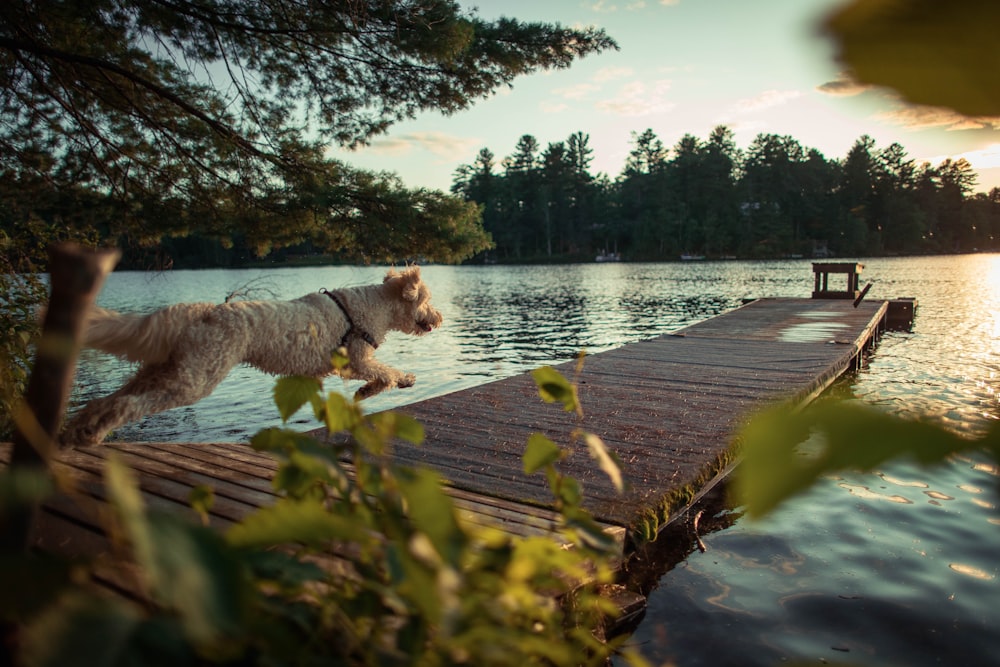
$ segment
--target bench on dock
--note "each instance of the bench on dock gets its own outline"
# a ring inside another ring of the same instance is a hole
[[[862,263],[850,262],[828,262],[826,263],[813,263],[814,283],[814,290],[811,297],[822,299],[839,298],[855,300],[859,297],[860,273],[864,267]],[[843,289],[830,289],[830,274],[844,274]]]

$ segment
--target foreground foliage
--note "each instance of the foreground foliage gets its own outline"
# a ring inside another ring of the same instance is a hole
[[[887,2],[883,0],[849,0],[826,20],[825,27],[834,38],[838,49],[837,58],[850,69],[852,78],[860,83],[887,86],[911,103],[947,108],[972,119],[982,117],[985,124],[1000,114],[1000,68],[997,64],[997,50],[993,29],[1000,21],[1000,4],[978,0],[952,0],[946,3],[933,0],[910,0],[903,2]]]
[[[46,557],[4,554],[0,583],[5,591],[2,617],[20,628],[20,663],[35,666],[79,664],[82,655],[89,664],[397,665],[600,665],[615,649],[597,638],[603,620],[616,611],[596,593],[597,585],[611,581],[612,542],[580,507],[580,487],[560,475],[554,465],[566,453],[556,444],[533,435],[524,457],[526,473],[543,471],[557,494],[558,530],[569,549],[549,537],[513,538],[493,528],[472,525],[460,515],[435,472],[394,466],[391,454],[393,440],[422,441],[422,425],[397,412],[364,416],[357,404],[337,393],[321,394],[319,384],[311,378],[281,378],[275,389],[276,404],[285,420],[306,404],[331,431],[344,433],[334,446],[284,428],[266,429],[252,439],[253,448],[276,456],[281,464],[272,482],[279,499],[221,532],[145,507],[133,474],[112,456],[104,477],[112,506],[116,556],[137,562],[135,585],[150,601],[142,606],[98,594],[77,583],[88,573],[111,562],[65,562]],[[0,510],[44,496],[52,487],[47,477],[25,477],[16,471],[0,476]],[[576,388],[549,368],[537,379],[543,396],[576,411]],[[580,433],[607,472],[618,475],[617,465],[595,437]],[[214,500],[211,489],[197,489],[191,505],[205,517]]]
[[[742,432],[743,460],[737,474],[738,491],[750,517],[763,516],[794,496],[807,490],[822,477],[847,471],[872,471],[894,459],[911,460],[924,465],[940,464],[957,455],[981,453],[1000,463],[1000,421],[978,438],[963,437],[927,421],[905,419],[886,414],[871,407],[828,399],[796,413],[783,407],[773,408],[756,416]]]

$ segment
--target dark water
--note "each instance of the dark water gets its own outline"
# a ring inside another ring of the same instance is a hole
[[[654,664],[701,665],[851,664],[882,665],[1000,665],[1000,512],[997,508],[1000,473],[989,459],[958,458],[932,470],[899,461],[875,473],[830,478],[762,522],[741,519],[738,508],[709,507],[700,522],[705,552],[695,550],[679,562],[652,556],[646,576],[651,589],[647,614],[630,638]],[[600,264],[545,267],[425,267],[423,271],[446,322],[443,328],[424,338],[389,337],[378,358],[418,375],[416,387],[382,394],[368,403],[369,411],[390,408],[572,358],[580,348],[597,352],[664,333],[739,305],[743,298],[762,296],[809,296],[813,286],[809,261],[699,262],[672,264]],[[868,260],[861,279],[875,283],[868,298],[918,297],[919,309],[912,333],[887,333],[864,369],[838,383],[830,392],[902,415],[927,415],[959,433],[978,434],[1000,414],[1000,254]],[[180,301],[222,301],[230,291],[245,287],[257,298],[290,298],[316,289],[380,281],[382,269],[341,267],[266,271],[207,271],[112,275],[99,301],[108,308],[145,311]],[[207,399],[122,428],[114,437],[132,440],[233,440],[280,422],[270,398],[273,378],[240,367]],[[75,401],[113,390],[130,370],[127,365],[90,351],[82,358]],[[695,542],[683,532],[655,549],[688,553]],[[302,429],[315,426],[305,415],[292,418]],[[326,389],[344,388],[335,378]]]

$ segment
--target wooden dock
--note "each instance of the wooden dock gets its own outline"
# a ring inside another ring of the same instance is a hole
[[[752,412],[774,400],[787,399],[798,405],[812,400],[842,374],[859,363],[865,349],[875,343],[883,325],[889,302],[863,302],[855,308],[851,301],[810,299],[759,299],[737,309],[667,335],[587,357],[578,380],[584,419],[542,402],[533,379],[525,374],[412,404],[400,409],[424,424],[426,439],[420,447],[399,445],[392,454],[400,462],[437,468],[456,490],[528,506],[548,504],[551,497],[543,477],[523,474],[521,458],[529,434],[540,431],[559,444],[568,444],[568,435],[576,426],[600,436],[622,461],[628,490],[621,496],[580,445],[561,465],[562,470],[583,483],[586,509],[606,524],[644,533],[682,509],[734,460],[734,434]],[[575,360],[556,366],[568,379],[574,376]]]
[[[585,415],[582,420],[540,400],[531,376],[521,375],[412,404],[399,409],[423,422],[427,440],[419,447],[397,442],[392,455],[400,462],[428,466],[442,472],[458,505],[471,520],[490,523],[518,535],[548,534],[553,527],[546,482],[542,475],[525,476],[521,460],[527,437],[540,431],[562,445],[576,426],[599,435],[623,462],[628,489],[620,496],[582,448],[564,460],[563,470],[583,483],[587,508],[620,539],[623,549],[681,510],[725,472],[735,458],[734,434],[752,412],[773,400],[787,399],[799,404],[810,401],[844,372],[854,368],[883,328],[889,302],[811,299],[763,299],[673,333],[587,357],[577,381]],[[84,494],[76,499],[59,498],[46,503],[34,527],[31,541],[41,549],[72,555],[100,553],[108,548],[98,518],[103,500],[101,477],[104,457],[113,450],[137,472],[146,501],[151,507],[189,514],[188,495],[195,485],[212,485],[216,495],[209,522],[221,529],[276,498],[269,483],[278,464],[244,443],[206,444],[174,443],[113,443],[100,447],[60,453],[59,466],[77,478]],[[556,368],[572,379],[576,361],[568,361]],[[10,463],[10,445],[0,445],[0,465]],[[116,572],[101,574],[106,583],[115,587]]]

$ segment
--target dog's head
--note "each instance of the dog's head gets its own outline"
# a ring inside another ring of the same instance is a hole
[[[420,335],[431,331],[442,324],[443,318],[440,312],[430,304],[431,295],[429,289],[420,277],[419,267],[413,266],[401,272],[390,270],[385,277],[384,284],[391,292],[401,306],[394,328],[405,333]]]

